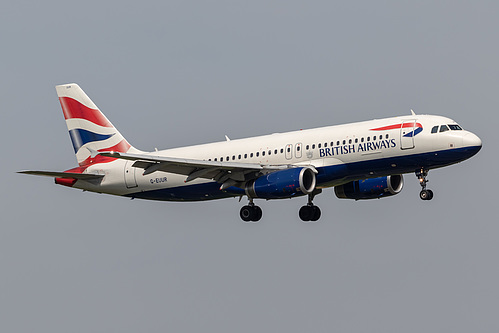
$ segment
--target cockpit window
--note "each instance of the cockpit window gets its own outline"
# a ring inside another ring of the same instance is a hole
[[[440,132],[444,132],[449,130],[450,129],[446,126],[448,125],[441,125],[440,130]]]
[[[451,124],[453,125],[448,125],[451,130],[462,130],[462,129],[459,125],[455,124]]]
[[[439,128],[439,126],[435,126],[431,129],[431,133],[437,133]]]

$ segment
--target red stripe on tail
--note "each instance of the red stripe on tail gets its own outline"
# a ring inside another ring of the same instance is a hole
[[[65,119],[75,119],[75,118],[88,120],[98,125],[105,127],[113,127],[112,125],[100,111],[96,109],[92,109],[82,104],[76,100],[68,97],[60,97],[59,99],[62,107]]]

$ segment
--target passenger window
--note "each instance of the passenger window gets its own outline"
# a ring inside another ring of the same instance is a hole
[[[244,154],[244,159],[247,159],[247,154]]]
[[[327,143],[328,142],[324,143],[324,147],[327,147]]]
[[[361,142],[364,142],[364,137],[362,137],[361,140]]]
[[[284,149],[281,148],[280,152],[281,154],[284,153]]]
[[[449,128],[445,125],[441,125],[440,130],[440,132],[444,132],[449,130]]]
[[[319,143],[318,146],[318,148],[321,148],[321,143]]]
[[[312,149],[315,149],[315,144],[312,144]]]
[[[437,133],[439,128],[439,126],[435,126],[431,129],[431,133]]]
[[[346,140],[343,140],[343,145],[347,144],[346,143]]]
[[[355,141],[355,143],[358,143],[358,138],[356,138]]]
[[[379,139],[382,140],[383,138],[382,134],[381,136],[380,134]]]
[[[308,144],[306,147],[306,150],[309,150],[310,146]]]
[[[241,155],[238,155],[238,159],[240,160],[241,159]]]
[[[340,141],[337,141],[336,145],[339,146],[340,145]]]
[[[276,149],[275,148],[274,154],[278,155],[276,154],[278,154],[278,150]]]
[[[370,141],[370,137],[367,137],[367,141],[369,142]]]
[[[259,152],[257,152],[256,155],[256,157],[259,157]]]
[[[330,145],[332,148],[334,146],[334,142],[331,142]]]
[[[223,161],[223,157],[222,158],[221,156],[220,161]]]
[[[352,139],[350,139],[349,142],[350,145],[352,143]]]
[[[385,138],[386,137],[387,140],[389,138],[389,134],[386,134]]]
[[[217,158],[214,158],[214,161],[217,161]]]
[[[376,136],[373,136],[373,141],[377,140],[376,139]]]
[[[235,160],[235,155],[233,155],[232,158],[232,160]]]
[[[265,156],[265,151],[262,151],[262,156]]]
[[[254,154],[252,153],[250,153],[250,158],[253,158]]]

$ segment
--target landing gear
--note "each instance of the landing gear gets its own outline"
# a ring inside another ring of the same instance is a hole
[[[299,216],[301,220],[305,222],[310,221],[318,221],[321,215],[321,211],[319,207],[314,205],[305,205],[300,208],[299,212]]]
[[[240,216],[243,221],[248,222],[253,221],[251,222],[256,222],[260,220],[263,214],[262,209],[254,204],[252,199],[250,197],[250,203],[247,205],[242,207],[240,211]]]
[[[419,195],[422,200],[431,200],[433,197],[433,191],[425,188],[428,181],[426,178],[428,174],[428,170],[427,170],[423,168],[421,170],[417,171],[416,170],[416,175],[418,178],[422,189]]]
[[[319,207],[314,205],[313,203],[313,199],[315,195],[321,193],[320,189],[319,191],[315,191],[312,193],[308,195],[308,201],[307,205],[301,207],[299,211],[299,216],[302,221],[306,222],[310,221],[314,222],[319,220],[321,216],[321,211]]]

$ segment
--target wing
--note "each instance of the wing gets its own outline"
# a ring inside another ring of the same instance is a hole
[[[104,175],[90,174],[75,173],[67,172],[62,172],[42,171],[20,171],[16,173],[35,175],[61,178],[71,178],[75,179],[88,180],[99,179],[104,177]]]
[[[187,176],[185,182],[189,182],[198,178],[212,179],[222,184],[221,190],[231,186],[237,186],[241,183],[271,172],[288,168],[293,166],[283,165],[264,165],[252,163],[223,162],[167,157],[144,154],[133,154],[117,152],[97,152],[98,155],[134,161],[133,167],[144,169],[143,176],[158,171],[173,173]]]

